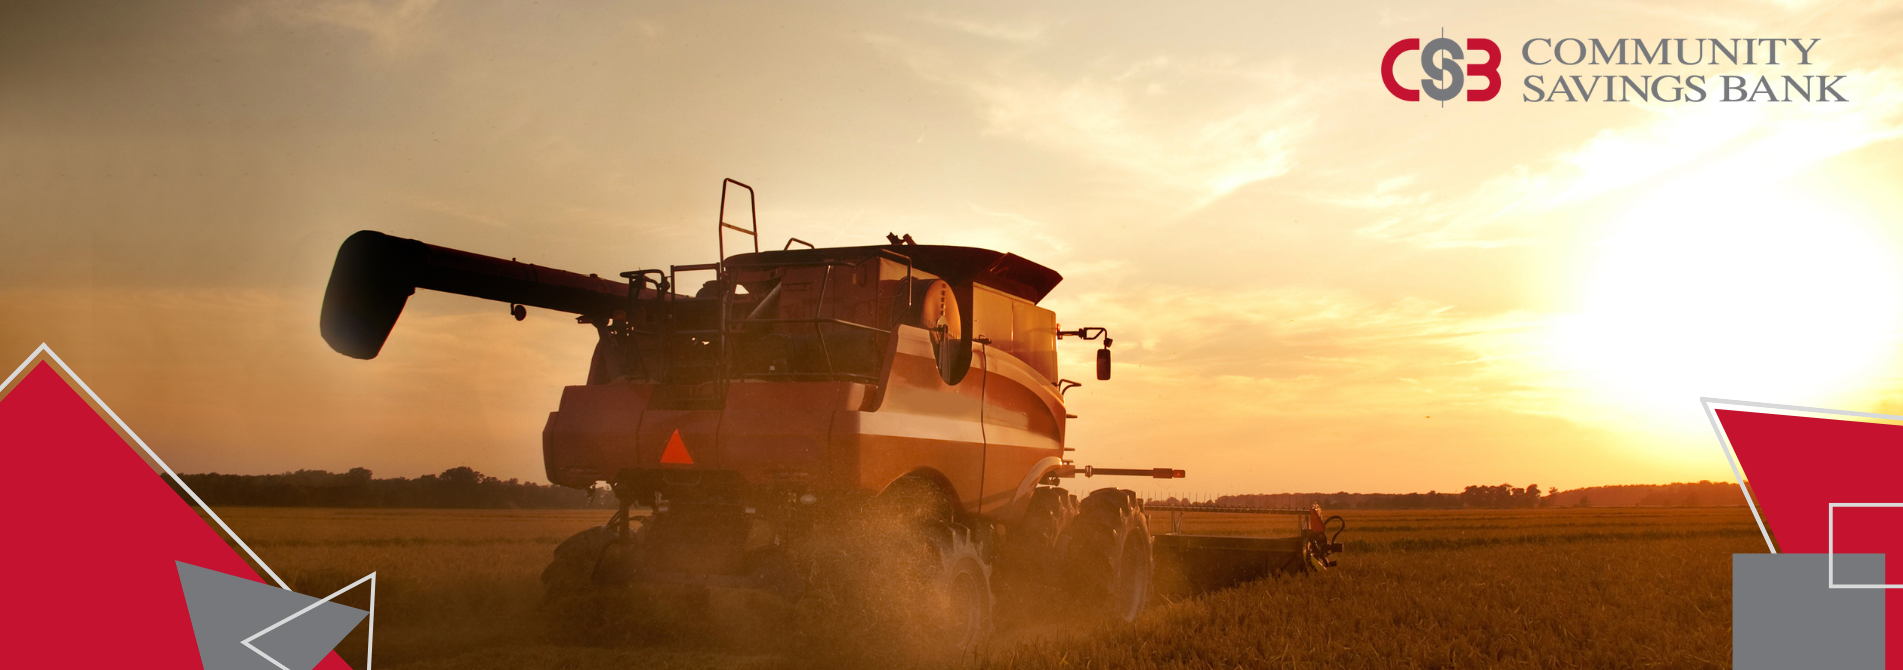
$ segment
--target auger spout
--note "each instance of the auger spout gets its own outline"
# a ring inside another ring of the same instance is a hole
[[[411,294],[420,288],[582,315],[606,316],[627,305],[628,285],[624,282],[471,253],[365,230],[351,235],[339,248],[322,305],[319,328],[325,341],[338,353],[360,359],[374,359],[387,339]]]

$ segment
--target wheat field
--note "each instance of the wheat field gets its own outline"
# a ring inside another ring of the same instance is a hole
[[[1720,668],[1730,663],[1730,554],[1766,550],[1749,512],[1742,508],[1607,508],[1599,509],[1349,511],[1340,567],[1324,573],[1271,578],[1216,592],[1157,603],[1134,623],[1003,621],[984,666],[1002,668]],[[538,577],[554,546],[569,535],[605,520],[602,511],[229,509],[219,513],[296,591],[323,596],[373,570],[379,573],[375,666],[387,670],[450,668],[795,668],[851,665],[851,654],[814,653],[810,645],[787,645],[786,632],[747,618],[764,602],[754,593],[716,593],[712,631],[634,646],[604,648],[554,645],[545,632]],[[1279,533],[1289,522],[1272,517],[1188,515],[1184,532],[1207,534]],[[365,632],[360,628],[338,648],[343,657],[361,668]],[[364,607],[364,593],[340,596],[343,603]],[[1157,514],[1151,528],[1165,530],[1168,520]]]

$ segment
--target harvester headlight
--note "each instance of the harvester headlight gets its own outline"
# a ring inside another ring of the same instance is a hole
[[[798,501],[804,505],[814,505],[817,501],[817,496],[811,493],[806,493],[799,496]]]

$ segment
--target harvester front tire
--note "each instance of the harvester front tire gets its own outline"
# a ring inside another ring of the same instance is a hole
[[[951,503],[930,481],[920,479],[897,482],[857,516],[829,533],[835,538],[808,555],[812,572],[801,599],[794,604],[794,620],[809,648],[801,654],[812,656],[838,655],[829,666],[908,667],[926,657],[931,663],[960,659],[955,665],[973,665],[982,655],[993,630],[992,568],[984,550],[968,528],[954,521]]]
[[[944,550],[942,571],[938,586],[938,596],[944,599],[941,624],[945,637],[943,648],[957,655],[961,663],[974,664],[982,658],[993,630],[994,600],[991,581],[991,571],[978,547],[963,528],[954,528],[951,545]]]
[[[589,528],[574,535],[560,543],[553,552],[553,558],[541,575],[546,599],[585,591],[591,589],[597,564],[606,547],[618,537],[618,533],[611,527],[604,525]]]
[[[1056,558],[1059,540],[1065,527],[1075,514],[1075,506],[1069,493],[1062,488],[1042,487],[1035,490],[1023,516],[1009,528],[999,552],[997,568],[999,591],[1010,608],[1030,610],[1038,603],[1052,598],[1059,572]]]
[[[588,644],[612,642],[625,632],[626,595],[619,587],[625,584],[627,550],[616,529],[607,524],[584,530],[565,540],[554,550],[552,559],[541,575],[544,591],[542,607],[547,623],[547,636],[555,641]]]
[[[1091,613],[1098,613],[1126,621],[1134,620],[1148,604],[1153,580],[1153,562],[1147,522],[1136,495],[1128,490],[1106,488],[1092,492],[1079,503],[1077,515],[1065,529],[1061,552],[1071,592],[1078,606]]]

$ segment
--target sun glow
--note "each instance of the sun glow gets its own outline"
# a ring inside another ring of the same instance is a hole
[[[1641,201],[1610,226],[1610,235],[1597,245],[1579,292],[1579,309],[1556,328],[1556,344],[1564,364],[1589,381],[1600,402],[1654,416],[1695,413],[1700,395],[1794,403],[1838,403],[1883,377],[1903,339],[1903,274],[1893,241],[1867,219],[1786,183],[1751,182],[1709,174],[1665,188]]]

